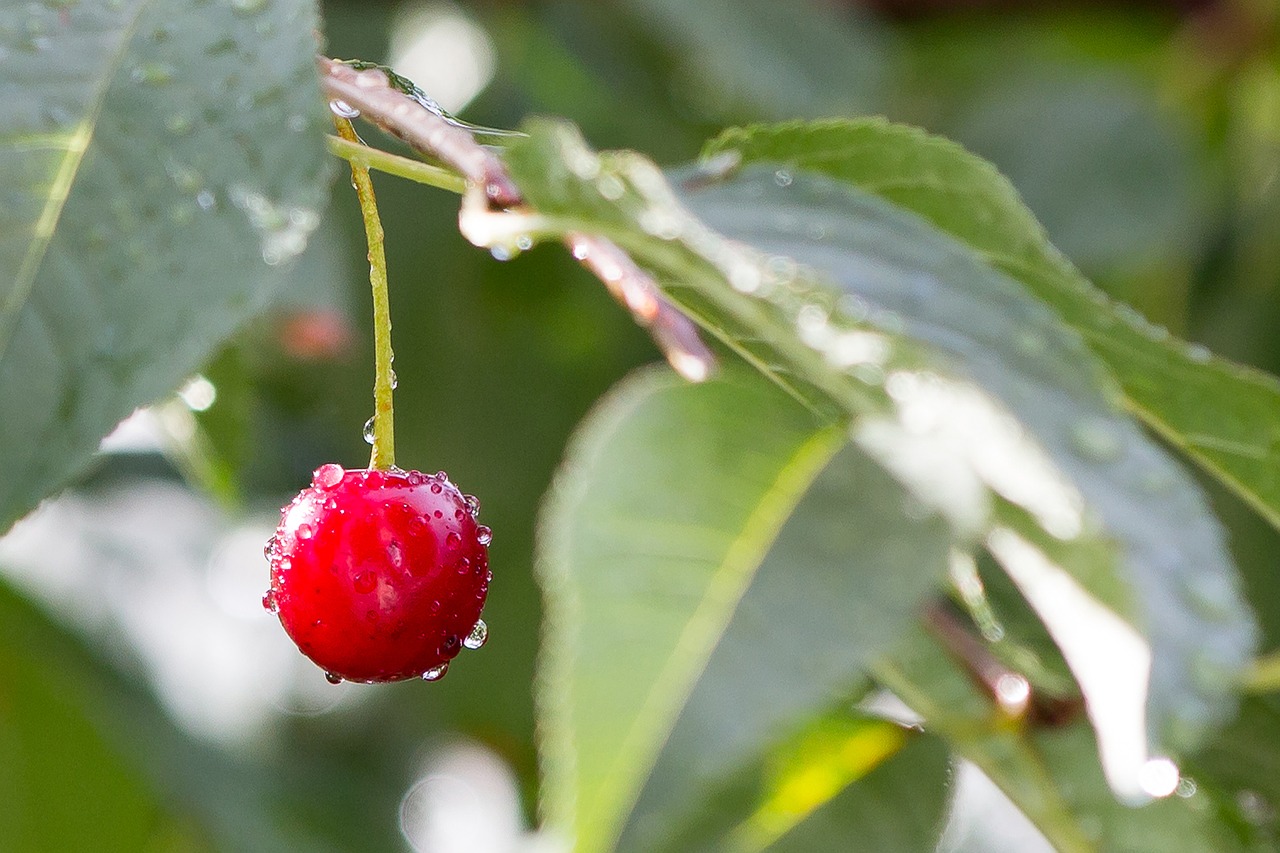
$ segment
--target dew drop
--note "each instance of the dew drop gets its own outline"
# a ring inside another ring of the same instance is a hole
[[[488,629],[486,623],[482,620],[478,620],[475,624],[470,632],[463,641],[463,646],[468,649],[472,650],[476,650],[484,646],[488,638]]]
[[[466,515],[462,509],[456,509],[454,512],[454,516],[455,520],[460,522],[463,521]]]
[[[452,532],[452,531],[447,534],[446,541],[446,547],[451,550],[456,549],[461,545],[461,538],[457,532]]]
[[[465,557],[461,557],[456,564],[456,570],[458,574],[466,574],[469,572],[471,565],[469,558]]]
[[[313,473],[312,481],[313,485],[322,489],[332,489],[340,483],[345,475],[345,471],[342,466],[334,463],[328,463],[317,468]]]
[[[387,545],[387,554],[390,565],[395,568],[401,568],[403,564],[403,551],[401,545],[396,541],[392,540]]]
[[[464,495],[463,500],[470,515],[474,518],[478,516],[480,509],[480,503],[478,498],[473,495]]]
[[[443,513],[440,509],[436,509],[433,514],[435,518],[439,519],[443,517]]]
[[[278,610],[278,605],[274,589],[269,589],[264,595],[262,599],[262,604],[265,610],[275,614]]]
[[[183,113],[174,113],[165,120],[165,128],[171,133],[177,135],[184,135],[192,130],[194,123],[191,117]]]
[[[481,525],[476,530],[476,539],[479,544],[487,546],[492,540],[492,533],[489,527]]]
[[[339,684],[344,680],[341,676],[331,672],[326,672],[325,677],[328,682],[335,685]]]
[[[528,250],[532,247],[534,242],[532,237],[526,234],[525,235],[521,235],[516,238],[516,245],[519,250],[524,251]]]
[[[163,63],[151,63],[134,67],[131,72],[130,76],[133,82],[142,84],[161,85],[169,83],[174,78],[175,70],[173,66]]]
[[[445,638],[442,644],[442,651],[451,656],[455,655],[459,649],[460,645],[460,640],[458,636],[453,634],[449,634]]]
[[[304,523],[299,525],[296,531],[296,535],[299,540],[308,540],[312,538],[314,532],[312,527],[308,524]]]
[[[511,260],[518,252],[517,248],[513,246],[508,246],[501,244],[497,244],[490,248],[490,253],[493,258],[498,261],[503,262]]]
[[[408,523],[408,532],[411,537],[419,537],[425,534],[428,530],[428,524],[426,520],[421,517],[414,516]]]
[[[375,588],[377,584],[377,577],[375,573],[371,572],[363,572],[356,575],[354,579],[354,588],[357,593],[366,594],[372,592]]]
[[[398,378],[393,368],[390,372],[390,386],[394,391],[398,386]]]
[[[1211,350],[1202,344],[1192,343],[1187,346],[1185,350],[1186,356],[1192,361],[1198,363],[1208,363],[1212,358],[1212,354]]]
[[[263,549],[264,557],[269,561],[271,560],[274,554],[278,541],[277,537],[273,535],[266,542]]]
[[[371,416],[365,423],[362,432],[365,442],[370,445],[373,445],[375,441],[375,435],[374,430],[375,418]]]
[[[406,479],[409,486],[416,487],[423,485],[426,481],[426,477],[420,472],[415,470],[408,473]]]
[[[439,495],[443,490],[442,485],[438,482],[433,482],[430,487],[431,493]]]
[[[196,194],[196,204],[203,210],[208,211],[214,208],[216,204],[216,198],[213,192],[207,189],[203,189]]]
[[[437,681],[444,677],[450,665],[446,662],[431,668],[422,673],[422,679],[431,682]]]
[[[786,170],[778,169],[774,174],[774,182],[780,187],[789,187],[793,182],[793,176]]]
[[[444,471],[437,471],[435,475],[436,480],[443,484],[450,485],[452,484],[446,472]]]
[[[1100,419],[1087,419],[1078,422],[1071,427],[1070,441],[1074,450],[1087,460],[1099,463],[1114,462],[1121,457],[1123,449],[1122,438],[1112,425]]]

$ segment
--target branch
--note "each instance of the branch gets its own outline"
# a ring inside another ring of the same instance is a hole
[[[316,58],[325,95],[351,109],[422,154],[442,162],[463,177],[469,185],[481,188],[491,211],[519,207],[524,201],[501,160],[489,149],[478,143],[469,131],[446,120],[396,88],[382,70],[371,68],[362,70],[326,57]],[[604,283],[612,295],[629,310],[638,324],[647,329],[673,368],[692,382],[709,377],[716,359],[697,334],[697,327],[662,294],[651,276],[639,268],[624,250],[605,238],[575,233],[564,240],[577,259]]]

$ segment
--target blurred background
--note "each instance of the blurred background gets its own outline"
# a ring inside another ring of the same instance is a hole
[[[396,357],[398,462],[405,467],[444,471],[482,501],[483,521],[494,529],[488,645],[462,659],[438,685],[330,686],[259,605],[268,580],[262,549],[282,505],[320,463],[368,464],[360,428],[371,411],[372,357],[366,267],[355,195],[339,180],[323,229],[299,263],[288,302],[250,326],[174,398],[134,415],[105,443],[96,473],[0,539],[0,851],[466,851],[470,853],[551,849],[533,833],[536,770],[531,689],[541,607],[530,567],[538,504],[573,426],[613,381],[657,356],[645,335],[564,252],[546,246],[500,264],[456,234],[456,197],[384,176],[375,177],[387,235]],[[473,122],[509,128],[531,113],[559,114],[579,123],[594,146],[639,148],[667,166],[694,159],[702,142],[727,124],[877,113],[951,137],[994,162],[1015,182],[1054,240],[1095,282],[1157,323],[1230,357],[1280,372],[1280,93],[1280,17],[1265,0],[1186,1],[880,0],[873,2],[617,0],[478,2],[331,0],[323,4],[329,54],[388,62],[450,110]],[[1280,541],[1233,498],[1213,492],[1253,589],[1266,589]],[[1280,635],[1280,600],[1253,595],[1271,649]],[[370,143],[396,148],[371,128]]]

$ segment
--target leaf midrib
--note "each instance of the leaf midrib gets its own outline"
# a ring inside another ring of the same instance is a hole
[[[35,282],[80,169],[94,137],[107,94],[123,63],[128,47],[133,41],[143,12],[155,0],[139,0],[127,25],[120,30],[121,35],[117,48],[104,67],[104,73],[75,132],[68,136],[78,144],[68,145],[51,187],[50,194],[36,223],[32,240],[15,278],[13,290],[0,311],[0,363],[6,359],[16,326],[17,317],[29,301]]]
[[[605,776],[598,802],[611,822],[595,833],[601,842],[599,849],[613,848],[641,792],[641,781],[649,776],[680,712],[715,649],[715,638],[722,635],[756,571],[807,489],[846,441],[843,428],[827,427],[805,440],[786,462],[746,520],[741,534],[733,539],[719,568],[715,571],[700,602],[685,627],[625,736]],[[591,840],[591,834],[583,832],[585,842]],[[596,849],[589,842],[583,849]]]

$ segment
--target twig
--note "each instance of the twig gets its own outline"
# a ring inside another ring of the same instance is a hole
[[[931,602],[924,608],[923,619],[926,627],[992,698],[1004,714],[1013,719],[1025,719],[1034,724],[1051,727],[1064,725],[1076,718],[1084,707],[1079,699],[1047,696],[1034,690],[1025,676],[1006,667],[976,635],[939,600]]]
[[[715,358],[699,337],[696,328],[688,318],[674,309],[660,292],[654,279],[637,265],[625,251],[607,239],[573,232],[566,241],[574,257],[599,278],[614,297],[631,312],[637,323],[648,330],[673,368],[688,380],[698,382],[705,380],[714,366]]]
[[[320,57],[316,58],[325,95],[344,104],[417,151],[452,168],[471,185],[482,189],[490,208],[507,209],[522,205],[523,199],[501,160],[490,150],[479,144],[468,130],[450,123],[392,86],[385,72],[375,68],[359,70],[336,60]],[[674,370],[694,382],[707,378],[715,365],[715,357],[700,339],[696,326],[661,293],[652,277],[638,267],[623,250],[605,238],[582,234],[569,234],[564,240],[577,259],[593,272],[631,313],[637,323],[648,330]]]

